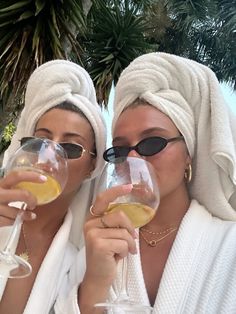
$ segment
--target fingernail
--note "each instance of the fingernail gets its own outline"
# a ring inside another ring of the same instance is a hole
[[[126,184],[128,185],[123,185],[123,191],[125,192],[129,192],[133,189],[133,185],[131,184]]]
[[[40,175],[39,177],[41,181],[45,182],[46,180],[47,182],[47,176],[43,175]]]
[[[37,215],[35,213],[31,213],[31,215],[30,215],[32,220],[36,219]]]

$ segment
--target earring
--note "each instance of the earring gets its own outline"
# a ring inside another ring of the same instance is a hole
[[[184,177],[188,183],[190,183],[192,179],[192,168],[191,164],[189,164],[187,169],[185,170]]]

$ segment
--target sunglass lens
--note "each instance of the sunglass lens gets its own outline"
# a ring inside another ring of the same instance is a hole
[[[163,149],[164,149],[167,144],[167,140],[161,137],[151,137],[153,138],[149,138],[145,139],[139,143],[138,148],[138,152],[140,155],[147,156],[151,156],[158,153]]]
[[[71,143],[62,143],[60,144],[66,152],[67,154],[68,159],[76,159],[80,157],[81,157],[83,150],[83,148],[79,145]]]
[[[115,159],[116,158],[115,155],[116,155],[114,149],[112,148],[107,149],[103,154],[103,157],[105,161],[111,161]]]
[[[35,141],[35,138],[33,137],[23,137],[20,141],[20,145],[25,147],[22,148],[26,151],[31,152],[35,152],[39,150],[40,150],[40,148],[42,144],[42,142],[40,141]],[[27,144],[31,141],[33,142],[29,145],[24,145]]]
[[[126,147],[116,146],[118,147],[112,147],[106,150],[103,155],[104,160],[108,161],[109,162],[115,162],[117,158],[123,157],[127,157],[128,153],[129,153],[129,149]]]
[[[34,139],[32,138],[34,137],[24,137],[20,139],[20,146],[22,146],[30,140]]]

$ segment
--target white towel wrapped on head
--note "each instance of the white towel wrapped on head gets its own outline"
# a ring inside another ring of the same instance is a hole
[[[122,73],[116,86],[114,108],[113,131],[117,120],[122,111],[138,98],[144,99],[170,117],[184,137],[189,153],[193,160],[193,178],[190,187],[191,196],[196,199],[202,204],[214,215],[223,219],[236,220],[236,117],[232,115],[224,100],[219,83],[214,73],[207,67],[191,60],[170,54],[157,52],[143,55],[135,59]]]
[[[94,131],[96,144],[97,157],[96,166],[89,179],[84,182],[74,199],[73,203],[70,207],[73,213],[73,222],[71,234],[71,239],[79,248],[82,244],[81,236],[82,234],[82,228],[87,210],[91,204],[94,188],[95,178],[100,172],[104,165],[102,154],[105,149],[106,141],[106,126],[99,106],[96,101],[96,96],[94,86],[92,81],[86,70],[74,63],[66,60],[54,60],[45,63],[36,69],[32,74],[27,85],[25,99],[25,105],[23,109],[17,126],[17,130],[13,137],[10,145],[4,155],[3,165],[4,167],[8,159],[20,145],[19,139],[26,136],[32,136],[38,119],[48,110],[65,101],[72,103],[82,111],[89,121]]]

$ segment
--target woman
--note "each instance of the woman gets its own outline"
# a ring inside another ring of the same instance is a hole
[[[106,160],[121,156],[132,156],[145,159],[154,165],[160,189],[160,204],[156,215],[150,223],[136,231],[123,213],[112,213],[101,216],[108,205],[120,193],[129,193],[132,187],[124,186],[117,190],[109,190],[98,196],[91,209],[92,217],[85,225],[86,257],[86,272],[82,273],[81,266],[82,252],[78,255],[77,268],[73,274],[77,274],[73,288],[68,298],[58,300],[58,309],[68,309],[68,313],[102,313],[102,309],[95,309],[93,304],[116,299],[116,288],[120,280],[119,260],[131,252],[128,268],[128,287],[130,298],[136,302],[153,306],[153,313],[234,313],[236,309],[236,274],[235,270],[236,252],[235,248],[236,230],[236,169],[236,146],[235,116],[230,116],[221,94],[219,83],[211,70],[201,64],[173,55],[162,53],[150,53],[137,58],[122,72],[116,87],[113,126],[113,148],[103,153]],[[155,138],[155,147],[152,143],[150,138]],[[180,140],[168,141],[174,137]]]
[[[58,143],[65,142],[81,145],[76,155],[71,156],[68,151],[68,180],[65,188],[60,196],[49,204],[37,206],[35,198],[28,191],[14,189],[15,184],[23,180],[37,182],[43,182],[44,179],[35,173],[26,172],[10,173],[0,181],[0,223],[2,227],[12,224],[19,209],[9,205],[10,202],[23,201],[28,205],[23,226],[16,249],[17,255],[26,252],[33,270],[31,275],[27,278],[6,280],[1,277],[1,293],[0,312],[18,314],[49,313],[57,295],[59,286],[63,277],[68,271],[77,251],[76,247],[80,249],[83,243],[82,234],[82,227],[86,212],[91,204],[95,179],[102,168],[104,163],[102,156],[106,140],[105,135],[106,131],[100,108],[96,101],[95,90],[91,79],[85,70],[73,62],[62,60],[55,60],[46,63],[37,68],[31,76],[27,85],[25,100],[25,106],[20,117],[17,128],[10,146],[5,154],[3,164],[6,165],[8,158],[19,147],[21,138],[29,137],[48,138]],[[6,239],[2,234],[1,238],[2,246]],[[5,227],[1,232],[10,227]]]

